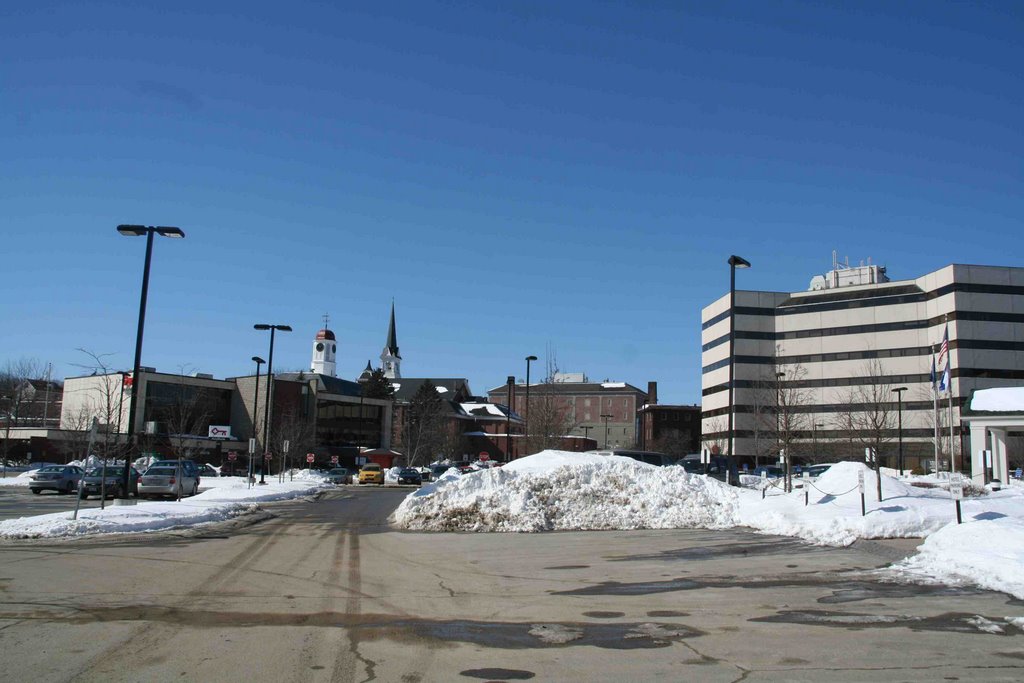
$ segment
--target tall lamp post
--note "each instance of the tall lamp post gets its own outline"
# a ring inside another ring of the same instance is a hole
[[[511,438],[511,415],[513,411],[512,402],[513,404],[513,389],[515,382],[515,376],[507,376],[507,403],[508,401],[506,420],[506,462],[512,461]]]
[[[731,255],[728,260],[730,271],[729,331],[728,398],[728,437],[729,449],[728,456],[731,461],[734,456],[734,435],[733,431],[734,409],[734,350],[735,306],[735,272],[737,268],[748,268],[752,265],[747,260],[735,255]]]
[[[258,436],[258,404],[259,388],[260,366],[267,361],[258,356],[254,356],[250,359],[256,363],[256,381],[254,391],[253,411],[252,412],[253,435],[254,441]],[[253,471],[253,453],[249,453],[249,470],[246,475],[251,478]],[[257,446],[256,453],[260,452]]]
[[[613,417],[613,415],[607,414],[601,414],[600,416],[604,421],[604,449],[607,449],[608,445],[608,420]]]
[[[529,443],[530,432],[529,428],[530,406],[530,363],[539,359],[534,355],[529,355],[525,357],[526,363],[526,394],[525,417],[525,423],[524,428],[527,448],[529,448],[530,442]]]
[[[903,385],[902,387],[893,388],[891,392],[897,394],[898,402],[898,440],[899,444],[898,457],[898,464],[901,478],[904,474],[903,438],[902,429],[902,393],[908,389]]]
[[[584,432],[584,439],[589,438],[589,431],[595,427],[588,425],[581,425],[580,428],[585,431]]]
[[[125,499],[129,498],[129,481],[132,456],[136,446],[134,442],[137,402],[139,391],[139,378],[144,327],[154,234],[171,238],[184,238],[185,234],[180,228],[161,226],[119,225],[116,230],[122,235],[131,237],[146,236],[146,249],[138,319],[135,351],[129,409],[129,415],[126,433],[127,448],[122,476],[121,497]]]
[[[289,325],[275,324],[254,324],[254,330],[271,330],[269,349],[264,421],[264,461],[261,471],[260,485],[266,484],[265,477],[268,460],[266,456],[269,452],[270,444],[270,413],[273,382],[272,368],[275,333],[278,329],[287,333],[293,330]]]

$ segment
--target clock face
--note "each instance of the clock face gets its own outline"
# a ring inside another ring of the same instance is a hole
[[[315,347],[316,351],[321,352],[324,350],[324,344],[318,342]]]

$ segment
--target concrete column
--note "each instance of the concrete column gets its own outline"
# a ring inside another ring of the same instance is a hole
[[[970,425],[970,444],[972,481],[978,485],[982,485],[984,478],[984,465],[981,453],[984,449],[988,448],[988,436],[989,432],[988,428],[983,425],[972,422]]]

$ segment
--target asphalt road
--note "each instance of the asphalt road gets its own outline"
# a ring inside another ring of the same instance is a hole
[[[877,568],[913,550],[914,542],[863,543],[849,549],[826,549],[740,531],[639,531],[532,534],[425,534],[392,531],[384,520],[406,490],[346,488],[313,502],[297,501],[266,506],[276,516],[256,524],[129,538],[63,542],[17,542],[0,545],[0,680],[89,681],[464,681],[519,680],[568,681],[933,681],[937,680],[1016,681],[1024,679],[1024,631],[1004,623],[1007,616],[1024,616],[1024,604],[999,593],[895,583]]]
[[[60,494],[50,491],[44,491],[39,494],[32,494],[28,487],[0,487],[0,520],[74,510],[76,499],[75,495]],[[81,509],[100,507],[100,501],[97,496],[82,501]],[[105,504],[111,505],[112,501],[108,499]]]

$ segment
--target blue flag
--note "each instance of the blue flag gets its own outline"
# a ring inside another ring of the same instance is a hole
[[[931,360],[930,382],[933,391],[935,390],[937,377],[936,374],[936,365],[934,353],[933,352]]]
[[[948,357],[939,385],[939,392],[951,391],[951,371]]]

